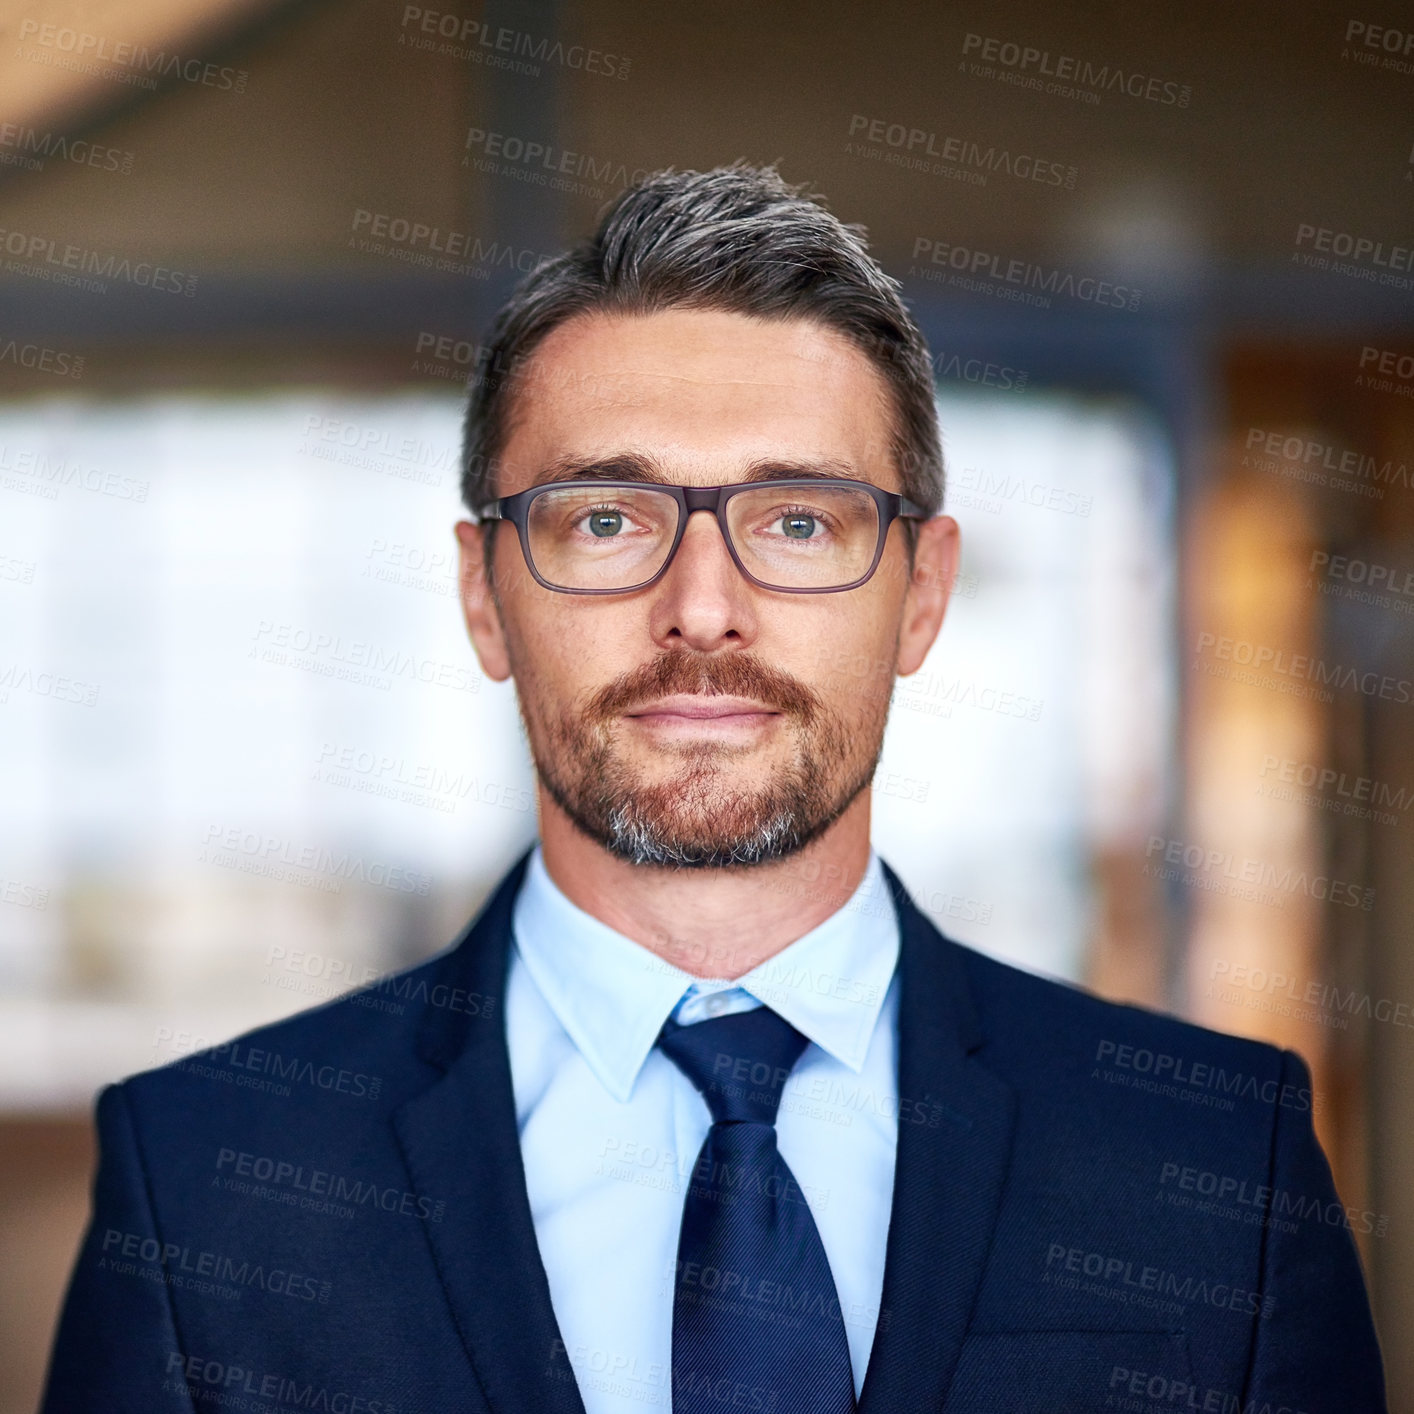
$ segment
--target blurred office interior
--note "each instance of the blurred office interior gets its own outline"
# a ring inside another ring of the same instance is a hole
[[[932,346],[963,565],[945,629],[920,674],[899,683],[874,793],[875,842],[940,928],[969,945],[1112,996],[1297,1049],[1313,1069],[1316,1122],[1367,1268],[1395,1409],[1414,1409],[1414,591],[1414,37],[1407,7],[1009,4],[641,6],[622,0],[338,0],[21,0],[0,19],[0,1275],[0,1414],[31,1410],[89,1196],[92,1098],[100,1085],[314,1003],[445,946],[534,834],[533,779],[510,687],[483,678],[459,620],[454,551],[462,385],[489,316],[524,269],[589,230],[603,204],[644,170],[770,160],[866,230]]]

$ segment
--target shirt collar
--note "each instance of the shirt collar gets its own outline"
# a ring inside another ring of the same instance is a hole
[[[703,990],[738,986],[755,996],[855,1073],[860,1072],[899,954],[898,920],[877,853],[871,848],[865,875],[848,901],[821,924],[736,981],[697,979],[572,904],[550,877],[537,842],[513,908],[513,934],[518,956],[556,1017],[598,1079],[617,1100],[625,1103],[664,1023],[688,988],[699,981]]]

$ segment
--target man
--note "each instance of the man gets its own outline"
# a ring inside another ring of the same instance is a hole
[[[958,530],[939,509],[943,474],[927,352],[896,291],[852,229],[770,171],[661,172],[618,198],[590,242],[529,275],[499,316],[472,386],[464,492],[480,524],[459,524],[465,618],[485,673],[514,683],[539,778],[539,835],[453,948],[399,978],[103,1092],[95,1210],[58,1333],[45,1411],[257,1409],[540,1411],[1004,1411],[1384,1409],[1382,1371],[1358,1260],[1311,1126],[1310,1076],[1298,1056],[1101,1000],[988,960],[940,936],[869,844],[869,794],[895,675],[916,672],[939,631],[957,562]]]

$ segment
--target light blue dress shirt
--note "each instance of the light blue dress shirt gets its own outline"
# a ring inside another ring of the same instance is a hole
[[[778,1147],[805,1195],[832,1270],[848,1341],[856,1394],[861,1390],[879,1316],[898,1127],[896,1068],[898,920],[878,856],[871,850],[866,874],[848,902],[824,922],[736,981],[696,979],[576,907],[551,880],[537,844],[515,903],[505,1018],[520,1140],[535,1231],[565,1349],[546,1352],[546,1369],[572,1367],[588,1414],[621,1414],[671,1406],[671,1336],[677,1244],[688,1183],[711,1120],[706,1101],[654,1043],[667,1016],[685,1024],[766,1003],[802,1032],[809,1042],[785,1087],[777,1122]]]

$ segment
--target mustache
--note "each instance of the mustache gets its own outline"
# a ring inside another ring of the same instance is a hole
[[[664,696],[682,693],[747,697],[809,723],[820,713],[822,703],[816,693],[803,683],[747,652],[722,656],[703,654],[690,650],[670,650],[625,673],[593,694],[587,703],[584,715],[590,721],[606,721]]]

